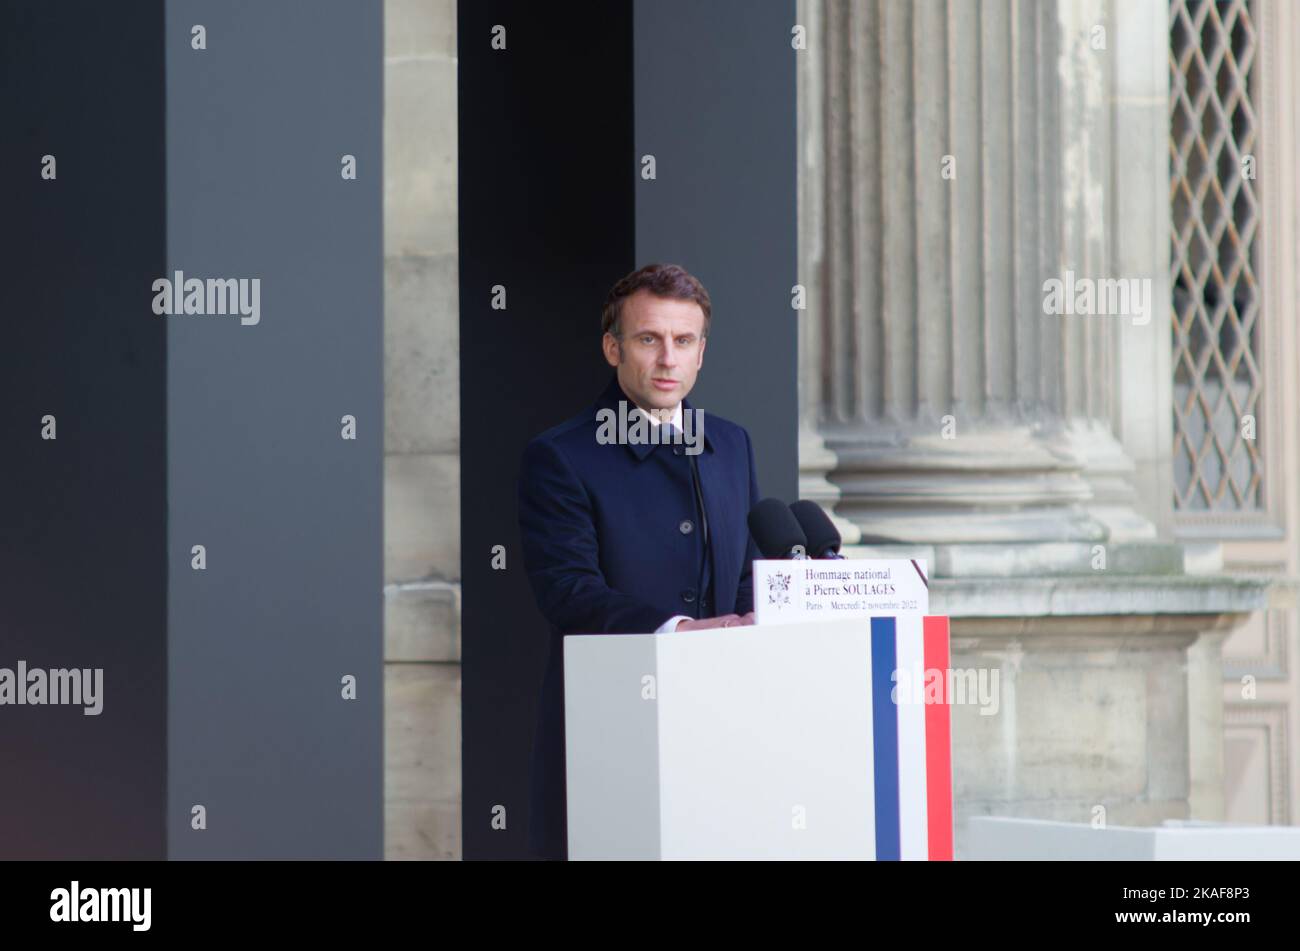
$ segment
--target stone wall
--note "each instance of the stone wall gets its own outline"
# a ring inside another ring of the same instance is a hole
[[[453,0],[385,0],[384,232],[385,278],[385,733],[385,854],[388,859],[459,859],[461,854],[460,559],[459,493],[456,4]]]

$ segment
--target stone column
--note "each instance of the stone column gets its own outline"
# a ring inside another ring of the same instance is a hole
[[[822,327],[826,310],[825,267],[826,176],[824,172],[825,100],[824,60],[815,46],[812,51],[802,51],[797,62],[799,166],[798,203],[798,265],[800,282],[806,293],[806,310],[800,315],[799,338],[799,497],[821,503],[836,524],[846,544],[860,541],[859,527],[833,512],[841,491],[826,477],[837,465],[836,455],[828,448],[819,428],[825,383]],[[824,34],[825,6],[823,0],[797,0],[797,19],[814,39]]]
[[[1124,478],[1134,468],[1110,430],[1118,319],[1045,316],[1043,282],[1072,270],[1078,277],[1106,278],[1105,187],[1111,154],[1105,132],[1106,52],[1090,47],[1086,23],[1104,23],[1102,5],[921,0],[916,3],[830,2],[804,5],[812,47],[805,63],[805,155],[804,262],[813,279],[805,328],[806,390],[805,483],[811,487],[823,464],[841,495],[835,511],[858,525],[866,542],[963,543],[1089,542],[1154,535],[1150,522],[1132,509],[1135,494]],[[816,450],[813,426],[835,456]]]

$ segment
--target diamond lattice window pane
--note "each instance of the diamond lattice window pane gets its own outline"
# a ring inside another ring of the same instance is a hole
[[[1243,160],[1254,155],[1258,130],[1256,100],[1256,3],[1252,0],[1170,0],[1170,150],[1173,227],[1171,274],[1173,291],[1174,441],[1175,508],[1187,512],[1227,513],[1259,511],[1264,503],[1263,470],[1259,444],[1261,396],[1257,227],[1260,212],[1257,183]],[[1242,438],[1243,415],[1255,416],[1254,439]]]

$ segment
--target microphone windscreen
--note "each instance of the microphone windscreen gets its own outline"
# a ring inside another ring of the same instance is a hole
[[[812,500],[800,500],[791,504],[790,509],[806,536],[809,557],[820,558],[839,552],[842,541],[841,535],[822,507]]]
[[[749,529],[759,549],[765,557],[778,559],[789,557],[792,549],[800,545],[806,550],[807,540],[797,520],[786,505],[777,499],[769,498],[757,503],[748,516]]]

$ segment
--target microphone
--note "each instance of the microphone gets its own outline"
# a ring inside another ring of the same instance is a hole
[[[807,559],[807,539],[798,521],[787,506],[778,499],[768,498],[757,503],[748,515],[748,523],[750,532],[763,555],[772,559]]]
[[[799,524],[806,537],[808,557],[822,559],[843,559],[839,551],[842,541],[841,535],[820,505],[810,500],[800,500],[790,505],[790,510]]]

